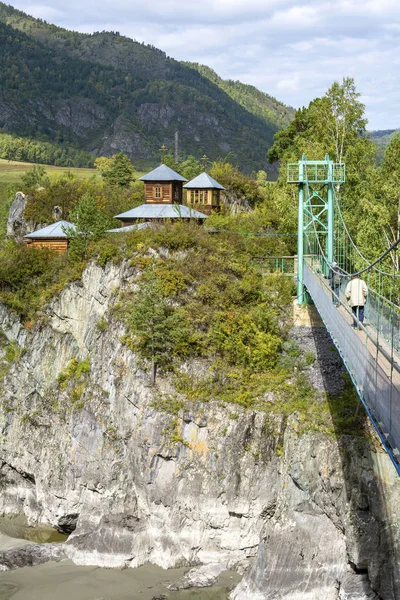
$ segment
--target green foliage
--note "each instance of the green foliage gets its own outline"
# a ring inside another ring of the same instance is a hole
[[[378,169],[370,168],[365,178],[362,198],[355,210],[355,216],[349,215],[347,220],[351,223],[354,237],[362,253],[372,261],[378,257],[400,237],[400,134],[394,134],[386,149],[381,165]],[[392,272],[394,267],[399,268],[396,252],[391,252],[384,263],[380,264],[381,269]],[[388,289],[386,293],[390,294],[394,292]],[[365,263],[360,263],[360,268],[364,267]]]
[[[207,400],[213,397],[230,397],[245,405],[251,405],[258,394],[247,393],[248,379],[259,373],[273,370],[279,357],[281,343],[286,334],[286,307],[291,301],[292,284],[283,278],[265,278],[252,264],[249,256],[252,246],[248,237],[208,234],[204,229],[194,225],[177,223],[135,234],[136,248],[140,253],[134,261],[143,271],[138,280],[135,291],[125,295],[120,301],[118,313],[130,327],[129,339],[125,341],[146,360],[158,365],[163,369],[174,369],[178,390],[189,398]],[[185,359],[206,356],[214,362],[209,378],[192,380],[191,376],[180,372],[180,365]],[[165,258],[147,258],[147,248],[157,249],[168,247],[170,254]],[[231,376],[226,375],[226,369],[231,369]],[[130,244],[129,236],[124,240]]]
[[[58,376],[57,380],[60,391],[68,391],[68,396],[71,403],[73,405],[79,410],[84,407],[84,401],[81,399],[86,389],[90,372],[90,360],[89,358],[79,361],[75,358],[69,362],[67,366]]]
[[[103,332],[107,330],[108,328],[108,324],[105,318],[103,317],[101,318],[100,318],[96,324],[96,328],[101,332]]]
[[[201,174],[204,170],[202,163],[190,154],[187,158],[180,163],[179,173],[189,181],[194,178]]]
[[[124,153],[120,152],[112,157],[107,165],[102,172],[103,178],[111,185],[115,185],[123,187],[129,186],[134,180],[134,169],[130,160]]]
[[[346,185],[341,187],[337,192],[344,218],[350,232],[362,251],[371,256],[371,224],[377,217],[379,225],[386,220],[386,215],[382,213],[377,198],[382,195],[377,185],[377,174],[375,168],[375,144],[369,139],[366,129],[367,121],[364,114],[364,106],[360,101],[360,94],[356,91],[354,80],[346,77],[341,83],[335,82],[327,91],[323,97],[313,100],[308,107],[296,111],[294,120],[284,129],[276,134],[274,144],[269,153],[270,161],[281,160],[280,179],[272,197],[277,213],[282,215],[278,230],[290,233],[295,232],[297,217],[297,186],[286,184],[286,162],[296,162],[305,153],[308,159],[320,160],[327,154],[336,162],[346,164]],[[382,228],[375,223],[375,241],[383,248],[385,244]]]
[[[256,309],[249,312],[245,310],[241,311],[236,310],[229,313],[216,313],[210,334],[210,341],[214,346],[218,354],[230,364],[248,367],[254,371],[269,370],[276,362],[282,338],[274,330],[266,305],[259,305]]]
[[[89,358],[79,361],[74,357],[68,364],[66,368],[59,374],[57,379],[58,381],[59,387],[61,390],[65,390],[70,382],[75,379],[76,380],[80,380],[83,375],[90,373],[90,360]]]
[[[177,162],[171,154],[167,154],[164,158],[164,163],[172,169],[177,172],[184,177],[189,181],[202,173],[204,170],[202,163],[193,156],[189,155],[186,159]]]
[[[179,412],[184,406],[184,401],[172,395],[160,395],[153,400],[152,405],[157,411],[164,412],[171,415],[177,416]]]
[[[0,247],[0,299],[10,308],[27,320],[31,319],[40,306],[54,294],[61,290],[65,283],[79,276],[80,272],[69,266],[65,255],[58,255],[47,249],[28,249],[25,245],[17,244],[13,240],[9,240]]]
[[[108,171],[110,167],[112,162],[112,158],[110,157],[106,157],[102,156],[97,158],[96,158],[94,162],[94,165],[99,172],[100,172],[102,176],[104,172]]]
[[[114,224],[110,218],[97,208],[95,199],[87,193],[80,201],[70,216],[72,222],[77,228],[67,227],[65,232],[68,236],[70,240],[69,245],[69,258],[73,263],[81,261],[88,257],[88,250],[92,241],[97,241],[103,236],[106,229],[111,228]]]
[[[25,189],[29,188],[28,189],[40,187],[45,187],[50,185],[50,181],[46,171],[44,167],[39,165],[35,165],[25,172],[25,174],[21,177],[21,181]]]
[[[53,219],[52,215],[55,203],[61,207],[64,219],[71,221],[77,205],[85,196],[89,195],[95,200],[96,208],[111,219],[117,214],[138,205],[143,202],[143,182],[136,182],[129,188],[109,185],[104,181],[95,178],[84,180],[80,180],[71,173],[65,173],[50,182],[44,189],[37,189],[22,185],[23,191],[29,194],[24,217],[37,223],[51,223]],[[112,219],[110,223],[114,228],[118,226],[118,221]]]
[[[176,309],[168,302],[160,280],[156,272],[155,264],[151,262],[141,276],[131,300],[128,321],[132,331],[134,347],[141,353],[142,357],[151,361],[153,366],[153,377],[155,377],[155,371],[158,366],[166,367],[171,365],[173,355],[183,357],[190,354],[191,348],[196,345],[196,337],[191,329],[191,325],[184,312]]]
[[[275,135],[276,140],[269,153],[270,160],[284,160],[295,156],[299,158],[305,152],[309,159],[321,159],[327,152],[335,162],[348,162],[355,145],[364,144],[363,138],[366,134],[366,127],[367,121],[364,116],[365,107],[359,100],[360,95],[356,90],[353,78],[343,78],[342,83],[334,82],[325,95],[312,101],[307,108],[303,108],[296,111],[294,120],[283,130]],[[374,149],[373,143],[369,142],[372,148]]]
[[[5,376],[9,373],[10,369],[15,361],[17,361],[22,354],[23,350],[16,341],[9,341],[6,337],[2,331],[0,331],[0,346],[4,353],[3,357],[0,360],[0,389],[3,390],[2,383]],[[8,404],[3,402],[3,407],[9,412],[11,412],[12,408]]]
[[[3,133],[0,133],[0,158],[13,161],[25,161],[29,163],[37,163],[50,165],[78,167],[92,167],[94,163],[94,157],[90,153],[72,146],[69,144],[51,143],[27,137],[19,137]]]
[[[210,175],[225,188],[224,195],[226,203],[232,208],[243,207],[253,207],[261,203],[265,200],[265,196],[263,192],[263,188],[258,185],[252,178],[240,172],[238,167],[234,166],[225,160],[219,160],[214,162],[210,170]]]
[[[106,237],[107,238],[100,239],[90,250],[89,256],[95,256],[97,262],[100,266],[104,268],[108,262],[119,263],[123,258],[120,247],[112,243],[112,241]]]
[[[396,133],[400,133],[400,130],[380,130],[376,131],[373,131],[369,134],[376,145],[377,150],[376,157],[377,165],[379,166],[383,160],[387,145],[390,143],[391,139]]]

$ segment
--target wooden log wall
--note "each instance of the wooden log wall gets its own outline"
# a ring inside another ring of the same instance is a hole
[[[158,204],[163,203],[172,204],[172,196],[173,192],[171,183],[160,183],[150,182],[145,184],[145,203],[156,203]]]
[[[48,240],[44,239],[42,240],[30,240],[26,242],[28,248],[47,249],[54,251],[58,253],[65,253],[68,249],[68,240],[58,239]]]
[[[176,203],[180,204],[182,201],[182,182],[145,182],[145,203],[168,204]]]

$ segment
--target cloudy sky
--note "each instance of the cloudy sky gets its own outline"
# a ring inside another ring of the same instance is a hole
[[[334,80],[341,80],[343,76],[352,76],[365,104],[370,129],[400,128],[400,0],[201,0],[68,0],[5,0],[14,6],[28,13],[67,28],[85,32],[113,30],[137,40],[154,45],[176,59],[198,62],[212,67],[220,76],[252,84],[282,101],[297,108],[325,92]]]

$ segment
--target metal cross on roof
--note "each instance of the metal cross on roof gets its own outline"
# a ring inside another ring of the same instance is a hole
[[[206,170],[207,163],[208,161],[208,157],[204,154],[201,159],[203,163],[204,169],[205,172]]]
[[[160,150],[162,154],[162,163],[164,163],[166,151],[169,149],[164,145],[166,144],[163,144],[160,149]]]

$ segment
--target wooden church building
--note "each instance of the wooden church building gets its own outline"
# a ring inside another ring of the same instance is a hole
[[[226,189],[205,172],[202,173],[184,185],[183,187],[187,192],[187,196],[186,200],[188,205],[200,210],[208,215],[213,211],[220,211],[221,191]]]
[[[118,220],[122,221],[122,228],[143,221],[161,221],[167,219],[194,219],[200,221],[208,217],[207,215],[190,207],[182,205],[183,193],[183,183],[188,181],[183,177],[174,171],[166,165],[162,164],[154,170],[140,178],[144,183],[145,204],[115,216]]]
[[[138,179],[144,182],[145,203],[150,203],[181,204],[183,195],[182,190],[183,183],[188,181],[186,179],[164,164]]]

